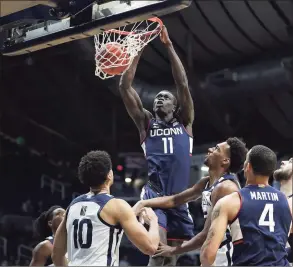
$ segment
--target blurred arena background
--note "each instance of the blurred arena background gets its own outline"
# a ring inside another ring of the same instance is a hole
[[[66,31],[67,24],[75,30],[91,16],[87,12],[89,6],[107,4],[109,11],[118,2],[120,9],[115,18],[121,24],[125,6],[131,7],[136,1],[53,1],[0,1],[0,43],[1,47],[0,106],[0,261],[1,265],[29,265],[32,248],[40,241],[33,237],[32,222],[44,210],[56,203],[66,208],[72,199],[85,191],[75,176],[80,156],[90,150],[97,149],[108,150],[113,160],[116,181],[111,193],[126,200],[132,205],[139,199],[140,191],[147,178],[147,171],[136,128],[127,113],[119,96],[117,88],[119,77],[103,81],[94,75],[94,42],[91,34],[74,32],[78,37],[68,37],[50,45],[51,39],[45,36],[40,42],[38,38],[47,30],[49,36],[54,35],[50,27]],[[193,0],[187,4],[182,1],[165,0],[159,1],[156,10],[167,27],[174,46],[185,66],[195,104],[195,122],[193,128],[195,139],[192,160],[190,186],[198,181],[207,171],[203,163],[207,148],[230,136],[241,136],[249,147],[260,143],[274,149],[280,160],[293,156],[293,0],[268,1],[264,0],[213,1]],[[158,38],[146,47],[139,65],[134,86],[146,107],[150,107],[155,94],[162,89],[174,90],[174,84],[166,53]],[[148,258],[139,253],[124,236],[121,248],[121,266],[136,265],[147,265]],[[201,231],[203,224],[200,205],[197,201],[190,205],[195,222],[195,232]],[[181,257],[180,265],[198,265],[198,253],[196,252]],[[134,9],[129,11],[132,19],[139,18],[149,9],[139,13]],[[173,6],[190,5],[178,12]],[[73,5],[76,16],[71,18],[70,11]],[[168,11],[160,12],[163,3]],[[86,30],[94,32],[95,25]],[[241,172],[238,177],[245,183]],[[104,15],[106,25],[109,14]]]

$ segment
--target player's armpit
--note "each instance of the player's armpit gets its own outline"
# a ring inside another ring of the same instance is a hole
[[[67,238],[66,221],[66,217],[65,217],[59,226],[56,232],[54,239],[53,249],[52,256],[52,260],[55,266],[67,266],[67,261],[65,257],[65,256],[67,249]]]
[[[32,253],[32,259],[30,263],[30,266],[43,266],[45,265],[48,258],[49,257],[51,256],[52,251],[52,247],[50,242],[46,240],[38,244],[34,249]]]
[[[209,229],[207,237],[201,249],[200,260],[203,266],[210,266],[214,263],[218,249],[222,241],[226,231],[228,223],[228,215],[227,204],[224,199],[218,201],[213,210],[211,216],[211,225]]]
[[[136,217],[132,209],[128,203],[123,200],[116,199],[115,202],[113,214],[116,220],[122,227],[130,241],[143,253],[149,255],[153,255],[157,250],[160,238],[159,235],[159,228],[157,218],[155,214],[151,215],[149,226],[149,231],[146,230],[143,225],[138,222]]]

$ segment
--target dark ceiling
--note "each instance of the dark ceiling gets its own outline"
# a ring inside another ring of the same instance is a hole
[[[194,126],[195,146],[208,142],[219,141],[232,135],[242,136],[249,145],[260,143],[266,144],[281,152],[293,151],[293,87],[291,78],[278,89],[273,88],[260,92],[251,84],[248,89],[230,92],[221,86],[216,94],[204,85],[206,75],[224,68],[232,68],[253,63],[293,56],[292,28],[293,22],[293,0],[269,1],[194,1],[188,9],[166,16],[163,20],[168,29],[174,45],[187,70],[195,103],[195,121]],[[47,144],[43,149],[53,151],[54,144],[50,138],[41,136],[40,132],[49,130],[36,125],[43,125],[63,135],[55,138],[62,140],[66,139],[76,144],[76,149],[102,148],[113,152],[122,151],[140,151],[137,131],[126,112],[120,98],[109,89],[118,82],[114,80],[103,81],[94,76],[94,48],[92,39],[85,39],[34,53],[29,56],[2,57],[1,94],[0,100],[4,118],[0,131],[15,136],[21,134],[26,135],[32,145],[41,146],[44,139]],[[166,51],[157,37],[145,50],[137,71],[137,78],[149,85],[149,90],[158,90],[162,87],[173,86],[173,81]],[[289,63],[289,76],[293,73]]]

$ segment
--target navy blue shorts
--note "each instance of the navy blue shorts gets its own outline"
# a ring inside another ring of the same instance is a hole
[[[172,209],[154,209],[154,211],[158,217],[158,221],[159,225],[167,231],[167,238],[170,240],[188,240],[194,236],[194,226],[192,218],[188,208],[188,204],[183,205]],[[151,199],[156,197],[160,197],[161,195],[157,193],[147,185],[142,189],[141,195],[141,199]]]

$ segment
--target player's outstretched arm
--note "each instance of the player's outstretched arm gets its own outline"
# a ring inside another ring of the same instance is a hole
[[[209,178],[208,177],[204,177],[196,184],[192,187],[180,193],[175,195],[169,196],[160,197],[146,200],[141,200],[137,202],[133,208],[133,209],[137,215],[140,212],[142,208],[146,207],[157,208],[166,209],[173,208],[180,205],[184,204],[196,199],[201,196],[201,194],[207,183]]]
[[[130,241],[143,253],[147,255],[153,255],[156,251],[158,247],[160,238],[159,235],[159,230],[158,219],[154,212],[150,209],[146,209],[142,211],[144,213],[143,218],[146,223],[149,224],[149,230],[147,231],[143,225],[139,223],[130,205],[126,201],[122,200],[116,199],[114,204],[115,208],[114,216],[116,220],[122,227]]]
[[[33,250],[32,255],[32,259],[29,266],[45,266],[47,259],[51,256],[52,250],[52,248],[50,242],[47,240],[38,244]]]
[[[234,182],[230,181],[225,181],[217,186],[214,190],[211,197],[212,202],[212,206],[210,211],[207,216],[204,227],[204,229],[190,240],[176,247],[171,247],[164,244],[160,244],[159,248],[155,256],[162,256],[171,257],[169,256],[180,254],[198,249],[202,246],[207,237],[211,224],[211,216],[213,208],[220,199],[228,195],[238,191],[238,188]]]
[[[67,251],[67,239],[66,220],[67,218],[65,217],[59,226],[56,232],[54,239],[52,256],[52,260],[54,264],[54,266],[67,266],[67,261],[65,257],[65,255]]]
[[[144,109],[140,98],[137,93],[132,86],[132,84],[136,71],[137,67],[142,51],[140,51],[138,55],[134,58],[131,64],[127,70],[122,74],[120,81],[119,88],[120,94],[124,103],[128,113],[131,117],[135,123],[141,134],[147,127],[149,118],[152,116],[151,113]]]
[[[228,217],[229,202],[224,198],[219,200],[215,206],[212,212],[211,219],[211,225],[206,239],[201,249],[200,259],[202,266],[212,266],[215,260],[217,252],[225,234],[227,228],[228,222]],[[228,199],[230,202],[231,200],[229,197]]]
[[[194,119],[194,107],[193,100],[190,93],[187,76],[184,67],[173,46],[168,34],[167,30],[164,25],[160,36],[161,40],[166,46],[171,64],[173,76],[176,84],[180,107],[180,114],[187,129],[192,135],[192,126]]]

